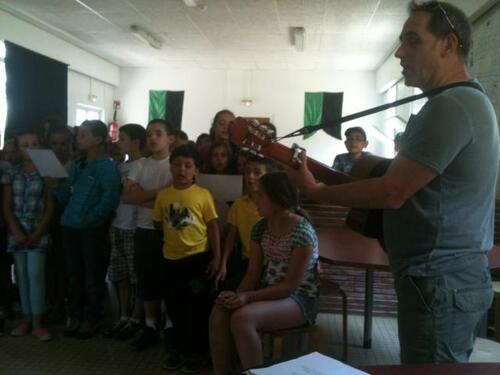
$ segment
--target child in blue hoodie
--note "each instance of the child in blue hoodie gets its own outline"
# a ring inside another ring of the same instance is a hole
[[[66,271],[68,276],[68,321],[65,331],[65,336],[75,336],[83,339],[91,337],[96,333],[105,289],[105,280],[107,260],[106,242],[109,220],[120,202],[121,187],[120,174],[114,163],[106,153],[105,146],[108,134],[106,125],[100,120],[87,120],[82,123],[78,130],[77,140],[78,150],[82,158],[71,165],[67,180],[55,190],[56,199],[65,207],[61,219],[63,243]]]

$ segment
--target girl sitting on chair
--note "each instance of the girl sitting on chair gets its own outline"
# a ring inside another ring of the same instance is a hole
[[[256,193],[256,203],[259,213],[263,218],[252,229],[251,253],[248,270],[236,292],[222,291],[217,298],[210,317],[210,346],[215,373],[219,375],[229,374],[232,369],[234,353],[237,352],[243,368],[251,368],[263,364],[263,355],[259,332],[293,328],[314,323],[319,309],[319,287],[320,283],[317,268],[319,253],[317,236],[312,225],[298,206],[298,194],[285,173],[279,172],[264,175],[259,180],[259,187]]]

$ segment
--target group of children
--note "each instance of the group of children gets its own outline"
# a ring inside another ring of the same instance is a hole
[[[118,150],[127,156],[127,161],[118,165],[106,154],[107,126],[99,120],[86,121],[78,128],[77,143],[78,157],[71,162],[63,157],[64,150],[49,142],[59,159],[68,166],[68,177],[62,181],[40,178],[26,150],[42,147],[36,132],[26,132],[16,135],[15,142],[22,161],[2,171],[4,217],[8,231],[7,251],[13,255],[24,320],[10,332],[14,336],[33,334],[43,341],[51,339],[51,334],[43,324],[43,315],[46,311],[46,259],[51,247],[50,224],[57,220],[66,276],[67,322],[63,335],[86,339],[96,334],[100,327],[106,277],[114,284],[119,304],[119,318],[104,333],[105,337],[124,339],[135,337],[131,348],[139,351],[159,342],[162,328],[166,334],[167,354],[163,367],[170,370],[179,369],[185,373],[198,373],[207,362],[210,352],[216,374],[227,374],[235,368],[234,353],[238,354],[240,367],[247,368],[261,364],[263,360],[258,331],[287,328],[314,322],[318,309],[319,281],[317,269],[318,243],[313,227],[299,208],[297,192],[284,172],[277,172],[273,161],[255,156],[240,158],[237,147],[229,142],[227,129],[235,115],[225,109],[216,115],[208,139],[197,145],[175,131],[163,120],[151,120],[146,128],[136,124],[128,124],[119,128]],[[196,184],[196,176],[201,170],[213,173],[236,173],[238,164],[244,176],[245,193],[230,207],[226,228],[219,228],[214,200],[210,192]],[[142,156],[145,145],[149,153],[148,157]]]

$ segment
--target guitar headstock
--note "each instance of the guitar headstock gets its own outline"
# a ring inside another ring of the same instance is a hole
[[[230,140],[235,144],[239,146],[242,150],[262,156],[261,150],[263,146],[272,143],[273,139],[272,135],[273,131],[266,126],[261,124],[255,120],[249,120],[238,116],[232,123],[230,127]]]

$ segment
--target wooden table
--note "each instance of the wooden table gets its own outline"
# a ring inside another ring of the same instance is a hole
[[[359,367],[359,369],[373,375],[468,375],[472,374],[485,375],[496,375],[500,374],[500,363],[455,363],[451,364],[447,363],[445,364],[433,364],[411,365],[397,365],[375,366],[369,366]]]
[[[389,262],[386,254],[377,240],[366,237],[346,227],[324,227],[317,230],[319,240],[320,254],[320,260],[326,263],[341,266],[347,266],[365,269],[365,293],[364,316],[364,325],[363,348],[371,348],[373,308],[373,275],[374,271],[390,271],[389,266]],[[490,269],[496,269],[500,268],[500,246],[496,244],[488,254]]]
[[[373,305],[373,274],[374,270],[383,271],[389,271],[389,264],[387,256],[377,240],[366,237],[346,227],[329,227],[327,228],[319,228],[317,232],[319,240],[320,256],[321,261],[335,265],[355,267],[365,269],[365,291],[363,348],[371,348]]]

